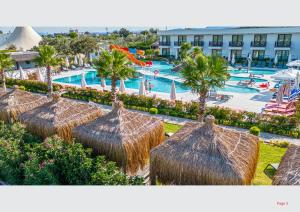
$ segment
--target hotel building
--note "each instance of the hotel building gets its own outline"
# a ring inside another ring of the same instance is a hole
[[[247,64],[247,58],[251,56],[252,62],[252,66],[263,67],[275,67],[274,59],[277,67],[283,67],[289,60],[300,59],[300,27],[297,26],[293,27],[217,27],[177,29],[158,31],[160,55],[172,58],[178,58],[180,47],[182,43],[186,42],[191,43],[192,47],[200,47],[206,55],[217,54],[229,60],[234,56],[236,64],[245,65]]]

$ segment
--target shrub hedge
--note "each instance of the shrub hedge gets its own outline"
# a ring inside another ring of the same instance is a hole
[[[68,144],[58,137],[54,136],[46,139],[44,142],[38,138],[26,132],[23,126],[17,123],[12,125],[0,122],[0,180],[11,185],[99,185],[143,185],[143,179],[139,177],[128,177],[118,168],[114,162],[105,160],[104,156],[93,156],[91,149],[84,148],[81,144],[77,143]]]
[[[261,131],[271,133],[293,137],[300,138],[300,128],[298,128],[300,120],[296,115],[291,117],[275,116],[268,116],[246,111],[238,111],[222,107],[207,107],[206,114],[211,114],[216,118],[216,122],[219,124],[249,129],[254,126],[258,127]],[[118,98],[122,101],[127,108],[149,112],[150,108],[157,108],[159,114],[160,114],[196,120],[198,112],[198,104],[195,102],[190,102],[186,103],[178,100],[174,103],[167,100],[156,98],[135,95],[123,94],[118,94]],[[100,104],[111,105],[111,96],[110,92],[104,91],[98,91],[95,89],[82,89],[71,87],[65,87],[68,91],[62,96],[69,98],[86,101],[92,101]],[[8,79],[8,84],[11,86],[15,84],[24,86],[29,91],[45,93],[47,92],[47,84],[42,82],[23,80],[16,80]],[[54,89],[55,91],[63,88],[63,85],[54,84]]]

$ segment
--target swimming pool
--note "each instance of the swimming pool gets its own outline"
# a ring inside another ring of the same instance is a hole
[[[247,73],[251,74],[249,73],[256,75],[272,75],[276,73],[276,71],[275,70],[267,69],[250,69],[249,72],[245,69],[239,70],[235,69],[237,70],[231,70],[230,73],[235,74]]]
[[[151,84],[153,86],[152,91],[157,92],[159,92],[170,93],[171,89],[171,80],[166,78],[161,77],[157,77],[138,74],[139,77],[135,78],[128,79],[124,81],[125,83],[126,88],[137,89],[139,89],[140,83],[141,80],[145,80],[147,79]],[[229,85],[225,85],[225,87],[216,90],[222,91],[240,93],[255,93],[259,92],[259,90],[254,88],[250,88],[246,87]],[[68,77],[64,77],[53,80],[55,82],[65,83],[72,84],[80,85],[81,83],[81,75],[73,75],[75,76]],[[85,78],[87,85],[100,85],[100,79],[96,76],[96,72],[91,70],[85,73]],[[189,92],[190,90],[189,88],[185,87],[182,83],[178,82],[175,82],[176,88],[176,92],[179,93]],[[107,85],[111,85],[111,81],[110,79],[106,79],[106,83]],[[120,84],[118,80],[117,85],[118,88]]]

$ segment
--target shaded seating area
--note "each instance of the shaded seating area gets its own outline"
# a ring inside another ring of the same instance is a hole
[[[25,124],[27,129],[31,132],[35,134],[44,138],[56,134],[62,138],[68,141],[72,140],[72,129],[77,126],[93,120],[102,115],[102,111],[97,107],[89,104],[63,98],[59,97],[59,95],[54,95],[52,101],[44,104],[32,110],[28,111],[24,113],[19,116],[21,123]]]
[[[24,112],[28,111],[43,104],[47,102],[48,100],[45,96],[34,94],[21,90],[16,86],[14,88],[9,91],[5,92],[4,91],[0,91],[0,120],[1,120],[7,123],[11,123],[15,122],[20,114]]]
[[[155,184],[159,182],[163,184],[188,185],[250,185],[254,176],[258,159],[259,147],[259,138],[250,134],[239,132],[221,127],[214,124],[214,116],[207,116],[204,123],[189,123],[184,126],[176,133],[162,144],[151,151],[150,164],[150,172],[151,184]]]
[[[154,147],[162,143],[164,139],[164,127],[163,123],[160,119],[150,116],[130,111],[125,109],[122,102],[118,102],[113,104],[113,110],[107,114],[94,120],[94,121],[78,127],[73,130],[74,137],[82,144],[93,149],[95,153],[101,154],[105,155],[108,159],[116,162],[118,166],[122,167],[127,174],[134,174],[145,167],[149,161],[150,150]]]
[[[272,182],[273,185],[300,185],[300,146],[292,144],[290,144],[287,151],[286,152],[281,161]]]

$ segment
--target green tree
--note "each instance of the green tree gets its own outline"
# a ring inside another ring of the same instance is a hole
[[[35,59],[35,62],[40,66],[45,66],[47,71],[47,75],[48,93],[48,97],[52,97],[53,91],[51,68],[51,66],[56,66],[58,63],[58,58],[57,53],[54,47],[47,45],[43,45],[45,46],[40,46],[38,49],[39,56]]]
[[[69,35],[69,37],[73,39],[78,37],[78,33],[73,31],[74,32],[70,32]]]
[[[227,70],[227,65],[226,61],[222,58],[218,56],[212,56],[206,57],[203,53],[199,53],[193,57],[187,56],[183,62],[183,66],[181,72],[182,77],[183,75],[184,81],[184,85],[191,88],[192,92],[198,94],[199,98],[199,110],[198,119],[201,123],[203,120],[206,108],[206,101],[207,95],[210,89],[216,87],[222,87],[225,85],[225,81],[229,79],[229,74]]]
[[[182,60],[187,57],[188,53],[191,49],[191,47],[192,47],[190,43],[184,42],[183,44],[182,42],[179,52],[179,56],[181,60]]]
[[[89,53],[91,53],[97,50],[97,42],[95,38],[90,36],[82,36],[75,39],[71,41],[70,47],[74,55],[81,53],[87,55],[85,56],[89,57]]]
[[[94,66],[95,66],[98,73],[98,76],[112,79],[111,80],[111,87],[112,101],[115,102],[117,97],[116,88],[116,84],[117,80],[129,78],[134,76],[135,70],[129,66],[130,62],[127,57],[124,53],[115,49],[114,48],[111,52],[109,51],[105,51],[105,50],[100,54],[99,58],[95,58],[93,61]]]
[[[3,88],[5,92],[6,90],[6,80],[5,71],[10,70],[14,65],[13,61],[10,55],[5,53],[0,53],[0,70],[3,83]]]
[[[131,34],[130,31],[125,28],[121,28],[118,33],[120,36],[125,38],[129,36]]]

